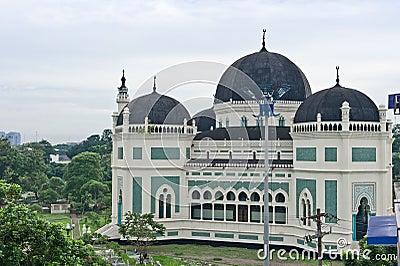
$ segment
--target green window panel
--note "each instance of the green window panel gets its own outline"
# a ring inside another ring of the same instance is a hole
[[[272,237],[274,236],[271,237],[270,235],[269,239],[270,241],[283,242],[284,241],[284,237]]]
[[[190,159],[191,157],[191,151],[190,147],[187,147],[186,150],[186,159]]]
[[[212,172],[203,172],[203,176],[212,176]]]
[[[178,231],[170,231],[172,232],[167,232],[167,236],[178,236]]]
[[[310,243],[307,243],[307,245],[313,248],[316,248],[316,244],[312,242],[308,242]]]
[[[304,240],[302,239],[297,239],[297,244],[305,245],[304,244]]]
[[[226,176],[235,176],[235,173],[228,172],[227,174],[226,172]]]
[[[133,150],[133,160],[142,160],[142,148],[140,147],[134,147]]]
[[[142,213],[142,178],[140,177],[133,177],[133,196],[132,198],[133,212],[140,213]]]
[[[239,239],[252,240],[258,240],[258,236],[256,235],[245,235],[239,234]]]
[[[234,234],[219,233],[215,233],[215,237],[218,238],[234,238]]]
[[[118,147],[118,159],[122,160],[123,158],[123,147]]]
[[[355,162],[376,162],[376,148],[352,148],[352,161]]]
[[[200,176],[200,172],[192,172],[192,176]]]
[[[276,177],[284,178],[285,176],[285,174],[283,173],[276,173],[275,176]]]
[[[337,214],[337,181],[335,180],[326,180],[325,183],[325,212],[332,214],[336,216]],[[336,223],[336,219],[334,218],[326,217],[325,221],[328,223]]]
[[[335,147],[326,147],[325,150],[325,161],[328,162],[337,162],[337,148]]]
[[[296,160],[299,161],[316,161],[316,148],[296,148]]]
[[[208,237],[210,237],[210,233],[204,232],[197,232],[193,231],[192,234],[192,236]]]
[[[214,175],[217,176],[221,176],[224,174],[221,172],[215,172]]]
[[[220,150],[220,152],[229,152],[229,150]]]
[[[179,160],[180,158],[180,150],[179,148],[171,147],[152,147],[151,150],[151,159],[154,160]]]

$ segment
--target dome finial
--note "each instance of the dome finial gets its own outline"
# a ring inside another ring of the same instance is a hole
[[[123,75],[121,79],[122,85],[121,87],[125,87],[125,83],[126,79],[124,75],[124,68],[122,72],[123,72]]]
[[[339,66],[336,66],[337,76],[336,80],[336,84],[339,85]]]
[[[266,49],[265,48],[265,39],[266,29],[263,29],[263,35],[262,48]]]
[[[154,78],[153,83],[153,92],[156,92],[156,76],[154,76],[153,80]]]

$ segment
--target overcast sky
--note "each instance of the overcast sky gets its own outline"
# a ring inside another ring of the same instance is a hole
[[[196,61],[209,61],[229,65],[242,56],[258,51],[261,47],[262,28],[267,28],[267,50],[284,54],[304,71],[314,92],[333,86],[336,78],[335,66],[339,64],[341,85],[359,90],[370,96],[377,105],[386,103],[387,94],[400,91],[400,1],[197,1],[121,1],[99,0],[94,1],[74,0],[38,0],[16,1],[0,0],[0,131],[20,131],[24,141],[35,141],[37,132],[38,140],[46,139],[54,144],[69,141],[79,141],[94,133],[101,133],[104,128],[112,128],[111,113],[116,110],[115,98],[120,81],[122,68],[126,69],[126,76],[131,98],[151,90],[150,79],[159,72],[178,64]],[[191,113],[211,105],[216,86],[209,84],[200,89],[194,86],[186,86],[169,94],[187,104]],[[159,91],[169,90],[163,87],[159,77]],[[202,99],[194,103],[187,100],[194,97]]]

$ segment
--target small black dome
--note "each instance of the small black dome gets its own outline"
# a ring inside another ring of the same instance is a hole
[[[153,91],[152,93],[139,97],[131,101],[127,106],[130,112],[129,123],[132,124],[143,124],[145,120],[145,116],[149,118],[151,124],[173,124],[178,125],[183,124],[185,117],[188,121],[190,119],[190,115],[186,108],[178,101],[170,97],[163,95],[158,94],[157,92]],[[123,121],[123,109],[119,116],[117,121],[117,125],[122,125]]]
[[[211,108],[203,110],[194,115],[192,119],[188,122],[188,125],[192,125],[192,121],[194,118],[198,131],[206,131],[211,129],[211,127],[216,128],[216,115],[212,106]]]
[[[260,51],[243,57],[236,61],[231,66],[222,76],[219,82],[215,96],[215,102],[227,102],[231,100],[249,100],[255,97],[248,94],[249,88],[254,94],[254,90],[250,89],[251,85],[248,79],[244,77],[246,75],[240,75],[239,70],[245,74],[262,90],[266,90],[271,93],[275,90],[275,94],[279,88],[291,89],[283,95],[280,99],[285,100],[298,101],[302,101],[311,95],[311,89],[307,79],[301,70],[294,63],[284,56],[276,53],[269,52],[263,47]]]
[[[317,121],[317,114],[320,113],[322,121],[341,121],[341,108],[344,101],[348,101],[350,108],[350,121],[362,121],[379,122],[379,112],[374,102],[366,95],[356,90],[342,87],[337,84],[334,87],[317,92],[306,99],[299,107],[295,115],[294,123],[310,122]]]

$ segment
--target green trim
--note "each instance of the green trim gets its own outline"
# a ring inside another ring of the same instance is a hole
[[[256,235],[243,235],[239,234],[239,239],[252,240],[258,240],[258,236]]]
[[[376,162],[376,148],[359,148],[353,147],[352,150],[352,162]]]
[[[208,237],[210,237],[210,233],[204,232],[198,232],[194,231],[190,234],[193,236]]]
[[[215,233],[215,237],[218,238],[232,238],[232,239],[234,238],[234,234],[217,233]]]
[[[337,162],[337,148],[335,147],[325,147],[325,162]]]
[[[325,180],[325,212],[337,216],[337,194],[338,196],[337,189],[337,181],[335,180]],[[336,223],[338,219],[327,217],[325,219],[326,224],[327,223]]]
[[[179,160],[180,158],[180,148],[178,147],[152,147],[151,150],[151,160]]]
[[[118,154],[118,159],[121,160],[124,158],[123,153],[123,147],[118,147],[118,152],[117,150]]]
[[[179,192],[180,184],[180,177],[178,176],[151,176],[151,212],[155,214],[155,197],[157,197],[156,193],[159,187],[160,187],[165,184],[169,185],[173,189],[175,196],[175,213],[179,213],[180,211],[180,204],[179,206],[180,198],[180,190]]]
[[[191,159],[191,148],[190,147],[186,147],[186,159],[189,159],[187,160]]]
[[[133,160],[142,160],[142,147],[133,147],[132,150],[132,156]]]
[[[316,244],[312,242],[310,242],[306,244],[309,245],[307,246],[314,248],[316,248]]]
[[[138,213],[142,213],[142,177],[133,177],[132,192],[133,190],[132,201],[132,208],[133,212]]]
[[[317,212],[316,211],[316,203],[315,205],[316,199],[316,180],[314,179],[303,179],[297,178],[296,181],[296,217],[299,218],[299,202],[300,194],[303,190],[303,189],[307,188],[310,192],[312,196],[313,202],[313,213]]]
[[[220,150],[220,152],[229,152],[229,150]]]
[[[304,239],[297,239],[297,244],[305,245],[304,244]]]
[[[325,249],[328,250],[337,250],[337,248],[338,250],[337,245],[325,245]]]
[[[243,151],[239,150],[233,150],[233,152],[241,153]]]
[[[172,232],[167,232],[167,236],[178,236],[178,231],[170,231]]]
[[[269,239],[269,241],[282,242],[284,242],[284,237],[278,237],[270,236]]]
[[[314,147],[300,147],[296,148],[296,161],[310,161],[315,162],[316,160],[316,148]]]

